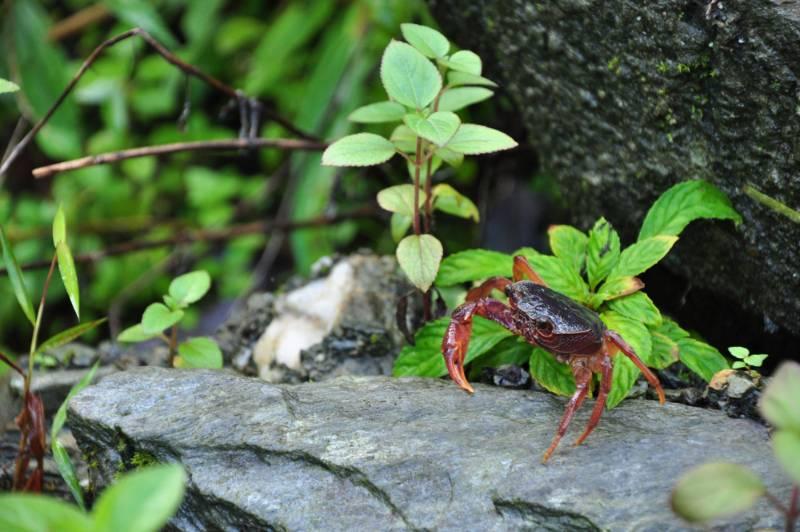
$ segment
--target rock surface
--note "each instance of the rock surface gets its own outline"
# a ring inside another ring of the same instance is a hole
[[[731,223],[704,222],[688,227],[666,264],[696,283],[700,282],[796,333],[800,333],[800,298],[788,296],[800,293],[800,225],[748,191],[748,185],[796,210],[800,208],[800,70],[800,0],[725,1],[695,0],[557,0],[539,2],[533,0],[427,0],[446,34],[460,45],[480,53],[488,75],[496,79],[515,106],[547,174],[556,176],[577,224],[586,230],[600,214],[605,216],[629,239],[634,238],[646,211],[658,195],[676,182],[698,178],[710,180],[726,191],[746,221],[736,230]]]
[[[730,419],[722,413],[673,404],[660,407],[654,401],[630,400],[607,414],[586,443],[577,449],[569,445],[587,419],[588,405],[578,414],[566,439],[548,464],[539,462],[563,411],[564,401],[543,393],[507,390],[478,385],[474,396],[467,396],[451,383],[429,379],[343,378],[315,384],[276,385],[224,372],[144,368],[114,374],[81,392],[71,403],[68,421],[84,454],[97,464],[94,473],[100,486],[121,470],[154,460],[184,463],[190,478],[187,496],[172,525],[179,530],[527,530],[678,530],[688,528],[671,513],[666,500],[678,476],[690,467],[707,461],[724,459],[750,466],[762,476],[773,493],[787,493],[788,483],[772,461],[765,429],[751,421]],[[780,525],[780,515],[764,503],[726,523],[725,529],[739,530]]]

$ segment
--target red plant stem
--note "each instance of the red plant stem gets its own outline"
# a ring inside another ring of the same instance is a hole
[[[425,233],[431,233],[432,217],[433,214],[432,209],[432,186],[431,182],[432,172],[432,157],[427,160],[426,172],[425,189],[426,195],[424,209],[424,221]]]
[[[23,369],[7,356],[0,351],[0,360],[16,371],[25,379],[25,373]]]
[[[797,520],[800,515],[800,507],[797,506],[800,504],[800,486],[796,485],[792,489],[792,494],[788,511],[786,515],[786,521],[785,532],[794,532]]]
[[[419,208],[420,179],[420,175],[422,160],[422,156],[421,152],[422,146],[422,140],[418,135],[416,143],[415,164],[414,187],[413,212],[413,227],[415,235],[419,236],[421,234]]]

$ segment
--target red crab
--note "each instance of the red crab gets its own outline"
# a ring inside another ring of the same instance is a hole
[[[469,291],[465,303],[454,310],[442,344],[442,350],[450,377],[463,389],[470,393],[474,391],[464,375],[464,362],[470,338],[473,315],[478,315],[496,322],[533,345],[541,347],[554,354],[559,361],[569,364],[576,381],[576,391],[568,402],[554,439],[543,455],[543,462],[547,461],[558,445],[575,413],[587,396],[593,373],[601,374],[599,390],[591,416],[586,428],[574,445],[578,445],[586,439],[599,422],[611,387],[613,367],[611,356],[618,351],[630,358],[657,392],[661,405],[665,402],[664,392],[657,377],[649,370],[631,347],[617,332],[608,329],[596,313],[567,297],[548,288],[523,256],[514,256],[513,281],[502,277],[494,277]],[[508,297],[509,305],[488,297],[493,289],[503,290]]]

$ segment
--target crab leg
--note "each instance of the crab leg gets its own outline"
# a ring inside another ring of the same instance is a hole
[[[515,310],[505,305],[499,301],[487,298],[483,298],[465,303],[454,310],[451,317],[451,321],[445,333],[442,344],[442,351],[450,378],[464,390],[472,394],[474,390],[467,380],[464,371],[464,365],[471,333],[473,316],[476,314],[496,322],[518,335],[523,334],[518,325],[518,320]]]
[[[516,255],[513,260],[513,277],[514,281],[518,281],[528,279],[539,285],[547,287],[547,285],[533,268],[525,257],[521,255]]]
[[[512,284],[512,281],[503,277],[492,277],[485,281],[480,285],[469,290],[466,296],[466,301],[474,301],[479,299],[488,297],[493,290],[496,289],[502,292],[508,285]]]
[[[580,445],[591,433],[597,425],[601,417],[611,388],[613,372],[613,365],[611,359],[605,346],[599,355],[602,356],[600,368],[601,378],[599,390],[590,419],[582,435],[576,440],[575,445]]]
[[[589,384],[593,374],[583,359],[575,362],[570,363],[576,383],[576,391],[568,402],[565,411],[559,424],[557,432],[550,445],[543,455],[542,463],[546,462],[557,447],[560,441],[564,435],[574,415],[585,399],[589,389]]]
[[[638,356],[630,345],[616,332],[612,330],[608,330],[605,334],[606,338],[612,341],[640,370],[646,379],[656,391],[658,395],[660,404],[665,404],[665,395],[659,380],[650,370]]]

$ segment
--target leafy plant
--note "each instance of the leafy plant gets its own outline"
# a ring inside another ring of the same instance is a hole
[[[478,210],[472,201],[447,184],[433,185],[434,175],[443,163],[458,167],[466,155],[476,155],[514,148],[518,144],[505,133],[482,125],[463,123],[455,112],[492,96],[495,83],[482,76],[482,62],[474,52],[462,50],[451,53],[451,45],[446,37],[432,28],[415,24],[401,24],[401,30],[406,42],[392,40],[384,51],[379,75],[389,100],[366,105],[353,111],[348,118],[354,122],[369,124],[401,122],[388,138],[374,133],[361,133],[345,136],[328,147],[322,156],[322,164],[330,166],[370,166],[385,163],[397,154],[406,159],[412,183],[391,186],[378,193],[378,202],[382,208],[392,213],[391,224],[392,237],[398,242],[396,254],[400,266],[414,285],[423,292],[428,292],[437,276],[443,253],[442,243],[430,233],[432,214],[436,210],[478,222]],[[413,226],[413,235],[405,235]]]
[[[35,314],[24,277],[4,230],[0,224],[0,242],[3,258],[16,299],[25,316],[33,327],[28,357],[28,370],[24,370],[8,356],[0,352],[0,359],[20,374],[24,379],[22,412],[15,418],[21,434],[13,481],[14,490],[40,491],[43,478],[43,461],[46,438],[44,428],[44,408],[41,399],[30,390],[35,363],[46,350],[68,343],[103,323],[104,319],[77,325],[53,336],[39,345],[38,340],[49,286],[57,263],[63,284],[76,315],[80,320],[80,290],[74,261],[67,239],[66,215],[60,206],[54,218],[52,229],[53,244],[55,249],[44,285],[38,309]],[[59,468],[63,473],[67,467],[63,462],[66,456],[62,449],[53,449]],[[36,459],[37,465],[31,476],[26,475],[31,459]]]
[[[215,341],[207,337],[195,337],[178,344],[178,326],[189,306],[203,298],[210,289],[211,279],[207,271],[194,271],[175,278],[171,283],[167,294],[163,296],[163,303],[153,303],[145,309],[140,323],[121,332],[117,339],[121,342],[136,343],[156,338],[162,339],[168,347],[170,364],[176,367],[191,368],[222,368],[222,354]],[[163,332],[168,329],[172,331],[169,337]]]
[[[747,348],[738,346],[733,346],[728,348],[729,353],[738,360],[735,361],[732,366],[733,369],[746,369],[750,370],[756,367],[761,367],[764,361],[769,356],[766,354],[751,354]]]
[[[696,180],[681,183],[669,188],[651,207],[644,220],[636,243],[622,249],[619,236],[607,220],[601,217],[587,233],[566,225],[551,226],[548,232],[552,255],[546,255],[527,247],[510,254],[476,249],[453,254],[443,261],[436,280],[437,287],[447,287],[480,281],[493,276],[511,277],[513,255],[524,255],[549,287],[596,311],[608,327],[619,332],[649,367],[661,369],[680,361],[707,381],[717,372],[728,367],[727,361],[715,348],[692,336],[671,319],[663,315],[642,289],[644,285],[637,276],[661,260],[670,250],[687,224],[698,218],[730,219],[738,223],[741,219],[723,193],[708,182]],[[445,319],[427,324],[418,332],[416,345],[404,347],[395,363],[394,374],[437,377],[446,374],[441,352],[441,339],[447,323]],[[571,395],[575,389],[574,379],[568,367],[560,363],[546,350],[538,348],[529,348],[528,360],[531,373],[541,386],[556,394]],[[495,323],[476,316],[465,363],[480,362],[482,357],[497,357],[495,347],[513,334]],[[624,399],[641,373],[626,357],[615,356],[613,384],[608,403],[610,409]]]
[[[701,523],[745,511],[763,496],[785,515],[787,531],[795,530],[795,525],[800,515],[800,365],[789,360],[780,367],[767,386],[759,403],[760,412],[776,429],[772,438],[772,446],[775,457],[793,483],[789,504],[785,507],[776,497],[769,493],[758,475],[747,468],[738,464],[721,462],[704,464],[685,473],[677,483],[671,495],[671,504],[674,512],[691,523]]]
[[[103,492],[95,504],[91,513],[86,513],[56,498],[26,494],[12,494],[0,495],[0,529],[24,532],[38,532],[48,530],[57,530],[65,532],[107,532],[114,531],[147,532],[160,530],[177,511],[185,490],[185,472],[179,464],[149,466],[124,475],[112,486]]]

